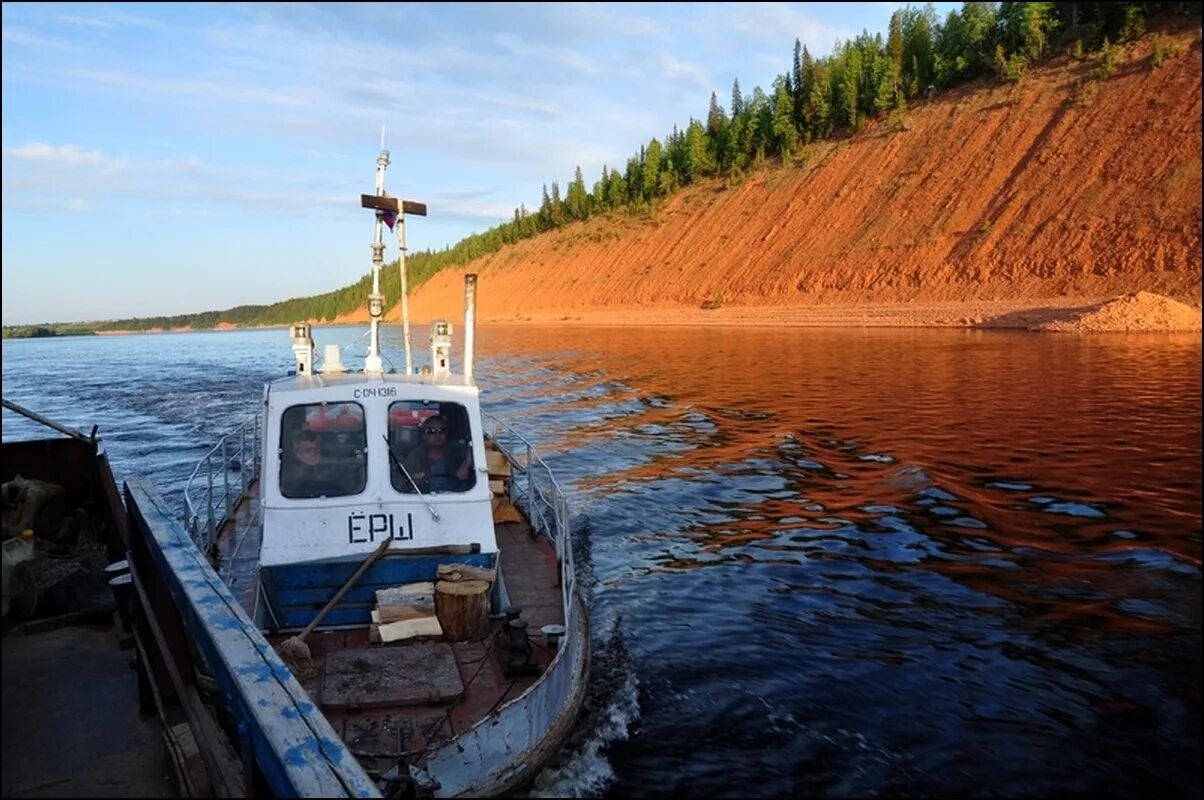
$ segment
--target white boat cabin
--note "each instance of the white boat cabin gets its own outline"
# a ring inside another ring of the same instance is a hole
[[[295,326],[293,331],[298,357],[296,374],[268,383],[264,399],[264,448],[261,484],[262,534],[259,558],[261,584],[276,628],[303,625],[384,539],[391,539],[388,558],[375,565],[358,585],[364,586],[434,580],[439,563],[462,563],[495,568],[497,551],[478,389],[470,377],[449,372],[446,349],[433,348],[435,369],[417,375],[391,372],[347,372],[339,362],[337,348],[329,349],[323,369],[314,373],[308,326]],[[368,609],[351,602],[330,618],[331,625],[367,622]]]

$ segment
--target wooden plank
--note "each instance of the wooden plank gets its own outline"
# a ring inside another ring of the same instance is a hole
[[[436,616],[432,616],[413,619],[400,620],[378,625],[378,635],[383,643],[407,640],[422,636],[439,637],[443,636],[443,630]]]
[[[434,582],[420,582],[376,591],[377,608],[373,611],[374,622],[386,624],[404,620],[410,620],[435,616]]]
[[[373,708],[420,705],[449,701],[460,696],[465,691],[453,648],[445,642],[414,643],[408,646],[334,651],[324,661],[321,688],[321,702],[328,707],[343,708]]]
[[[193,681],[186,681],[174,656],[165,630],[160,624],[157,614],[165,610],[150,603],[137,565],[131,563],[130,571],[134,591],[143,610],[137,617],[145,622],[156,648],[163,657],[162,662],[188,720],[187,724],[200,729],[193,734],[199,733],[198,753],[214,796],[228,797],[241,790],[244,781],[240,763],[232,754],[229,741],[205,706]]]
[[[278,603],[285,606],[296,605],[315,605],[318,609],[332,598],[338,587],[324,586],[326,587],[295,588],[276,590],[275,596]],[[339,606],[371,606],[375,601],[375,592],[388,588],[393,584],[371,584],[366,586],[356,586],[349,589],[340,602]]]
[[[164,736],[166,745],[172,753],[172,758],[179,770],[178,777],[187,788],[187,796],[197,797],[206,796],[217,797],[211,787],[200,756],[200,751],[190,726],[185,721],[164,728]]]
[[[490,478],[503,478],[511,476],[511,468],[509,462],[504,455],[499,452],[492,450],[486,450],[486,456],[488,471]]]
[[[427,216],[427,208],[426,204],[414,201],[403,200],[385,195],[384,196],[361,194],[361,207],[366,208],[396,213],[402,213],[419,216]]]
[[[438,567],[438,579],[451,581],[480,580],[492,583],[496,578],[496,569],[482,568],[466,564],[445,564]]]
[[[507,523],[521,523],[525,521],[518,509],[503,498],[497,498],[501,501],[494,506],[492,518],[495,526]]]
[[[366,194],[361,194],[361,204],[363,208],[373,209],[383,211],[389,211],[400,214],[402,210],[399,199],[395,197]]]

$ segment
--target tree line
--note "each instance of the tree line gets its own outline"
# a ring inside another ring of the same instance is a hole
[[[597,215],[617,212],[644,213],[683,187],[711,177],[736,178],[777,158],[787,164],[810,142],[858,131],[867,121],[896,115],[950,87],[986,77],[1002,81],[1020,81],[1028,67],[1067,46],[1078,59],[1098,50],[1108,56],[1114,43],[1135,39],[1146,33],[1148,19],[1158,16],[1200,14],[1198,3],[1024,2],[969,2],[940,20],[932,5],[908,6],[892,14],[886,35],[867,33],[836,44],[831,55],[817,59],[796,38],[789,68],[775,78],[768,92],[759,87],[746,94],[735,79],[727,108],[712,91],[706,115],[641,146],[620,169],[603,165],[600,177],[588,189],[580,166],[563,192],[557,181],[543,187],[540,205],[533,213],[521,204],[510,219],[441,250],[417,252],[407,258],[410,286],[417,286],[447,266],[462,266],[515,242]],[[101,331],[288,324],[300,320],[329,321],[362,308],[371,285],[370,274],[350,286],[316,296],[195,314],[103,322],[85,326],[39,326],[62,334]],[[400,277],[395,262],[381,273],[387,308],[400,298]],[[6,339],[35,328],[4,328]]]

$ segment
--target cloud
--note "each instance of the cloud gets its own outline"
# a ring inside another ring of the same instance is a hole
[[[431,206],[439,208],[439,218],[467,222],[478,226],[478,232],[482,232],[485,228],[495,226],[500,222],[512,220],[517,204],[493,203],[477,200],[459,200],[448,197],[441,201],[437,198]]]
[[[149,215],[178,214],[180,205],[211,206],[224,211],[234,208],[262,213],[306,216],[349,203],[346,196],[335,198],[324,193],[312,179],[280,177],[265,170],[242,167],[215,168],[194,155],[131,162],[126,156],[112,157],[98,151],[85,152],[73,144],[56,145],[43,142],[31,142],[19,147],[3,147],[5,166],[3,184],[5,211],[37,214],[65,209],[72,212],[95,211],[98,205],[88,197],[103,197],[105,208],[123,204],[144,208]],[[71,193],[73,199],[66,202],[46,198],[50,192]]]
[[[511,96],[487,95],[483,94],[478,96],[479,101],[508,111],[518,111],[523,112],[542,121],[553,122],[563,120],[566,115],[564,110],[560,105],[544,100],[536,100],[527,98]]]
[[[67,134],[76,143],[53,145],[37,141],[56,128],[5,126],[6,137],[28,134],[33,143],[5,149],[5,210],[35,203],[49,191],[60,197],[78,197],[95,211],[116,213],[124,205],[149,216],[185,206],[190,213],[246,212],[332,217],[363,187],[334,168],[351,153],[376,152],[381,123],[386,125],[401,185],[442,206],[448,217],[491,225],[510,217],[515,206],[538,204],[540,184],[567,186],[578,164],[591,187],[604,163],[620,171],[643,143],[704,116],[712,89],[724,97],[736,76],[746,92],[787,69],[795,34],[823,54],[812,38],[830,42],[847,33],[816,22],[805,7],[760,2],[735,8],[714,4],[699,6],[576,4],[396,4],[215,4],[191,14],[157,14],[145,19],[100,6],[40,13],[34,4],[22,8],[38,34],[72,36],[79,46],[68,59],[21,49],[5,61],[6,86],[87,101],[85,115],[101,105],[117,112]],[[21,33],[6,9],[5,41]],[[132,163],[104,152],[106,148],[130,148]],[[458,189],[479,192],[473,199],[443,194]],[[172,151],[204,155],[163,158]],[[94,146],[75,138],[85,130]]]
[[[42,36],[26,28],[5,23],[0,36],[5,44],[14,45],[28,45],[34,48],[42,49],[71,50],[73,45],[65,41]],[[8,69],[7,63],[4,69]]]
[[[684,83],[692,87],[706,91],[710,91],[712,87],[712,82],[706,71],[698,65],[679,60],[666,53],[662,53],[658,62],[661,73],[667,80]]]
[[[105,28],[112,28],[117,27],[115,23],[90,17],[84,17],[73,15],[58,14],[55,18],[64,24],[80,27]]]
[[[758,42],[772,48],[783,46],[792,47],[796,37],[816,55],[825,56],[829,54],[836,40],[853,38],[857,32],[819,22],[804,11],[787,4],[773,3],[750,3],[739,6],[738,13],[731,13],[723,24],[729,36],[735,35],[749,42]],[[789,54],[783,50],[784,56]]]
[[[816,58],[830,55],[836,42],[853,38],[858,31],[823,23],[807,12],[807,4],[761,3],[746,3],[738,5],[711,6],[710,13],[698,15],[684,22],[680,30],[682,40],[688,39],[702,48],[710,74],[722,77],[718,84],[730,86],[733,79],[738,79],[746,91],[757,85],[767,88],[776,74],[788,72],[794,43],[797,38]],[[762,70],[760,74],[749,73],[749,66]]]
[[[29,198],[17,203],[11,203],[6,199],[4,209],[6,213],[41,214],[59,217],[63,214],[83,214],[92,212],[96,208],[92,201],[82,197],[71,197],[65,201],[49,198],[44,194],[34,198]]]
[[[552,67],[586,77],[599,77],[607,71],[599,63],[578,50],[561,45],[550,45],[546,42],[530,40],[527,36],[511,33],[502,33],[493,35],[493,40],[501,49],[506,56],[517,57],[520,63],[540,64],[543,68]]]
[[[297,151],[297,155],[307,158],[333,159],[335,160],[344,161],[348,159],[347,154],[305,148]]]
[[[19,161],[47,162],[72,168],[85,167],[98,167],[108,170],[124,169],[127,160],[123,157],[115,159],[106,156],[99,151],[85,152],[75,145],[53,145],[43,142],[30,142],[20,147],[3,146],[3,158]]]
[[[120,89],[128,89],[140,95],[150,92],[191,99],[204,99],[234,103],[296,107],[311,105],[308,88],[300,87],[276,87],[265,89],[235,83],[227,80],[205,80],[201,79],[181,80],[152,78],[116,71],[84,70],[69,70],[59,73],[73,82],[84,81]]]

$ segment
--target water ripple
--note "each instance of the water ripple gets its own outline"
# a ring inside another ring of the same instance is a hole
[[[570,745],[535,787],[540,796],[1200,795],[1201,348],[1198,337],[1050,337],[1001,332],[543,328],[479,329],[477,369],[485,406],[533,438],[570,495],[596,636],[590,702]],[[215,435],[234,426],[260,397],[261,383],[291,365],[284,331],[264,332],[5,343],[4,396],[85,430],[99,423],[119,477],[150,472],[170,497]],[[357,347],[360,331],[331,329],[317,333]],[[29,429],[6,412],[5,437]]]

